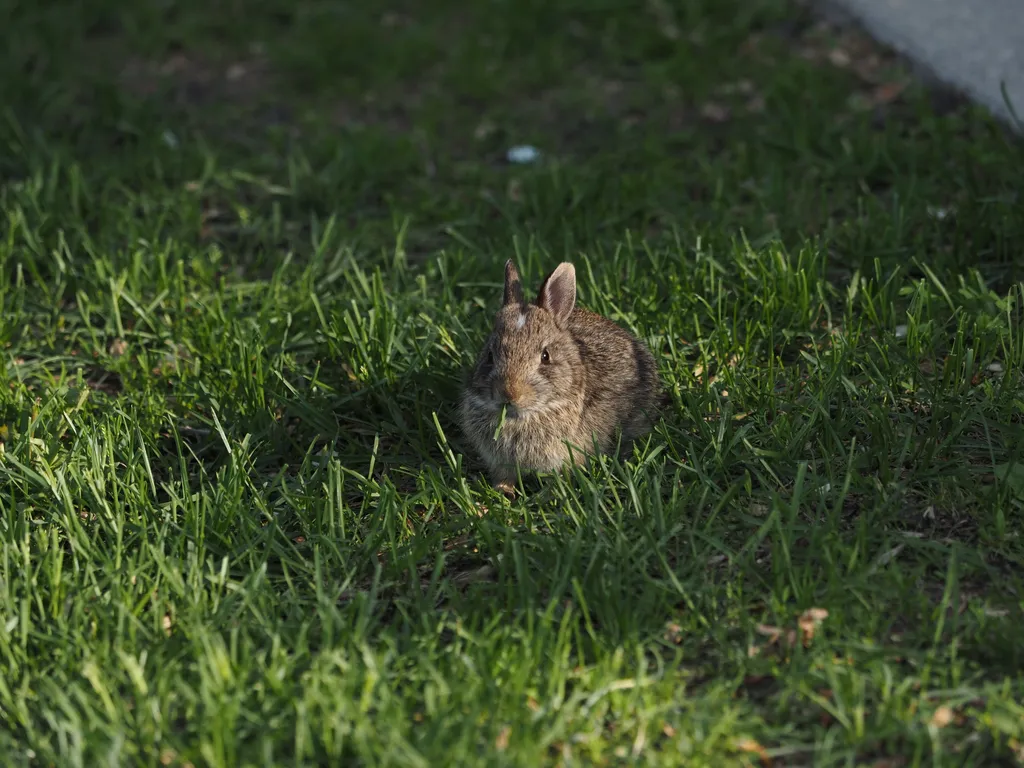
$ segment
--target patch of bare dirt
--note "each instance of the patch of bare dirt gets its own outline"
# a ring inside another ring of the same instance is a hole
[[[297,129],[292,111],[278,94],[290,86],[272,67],[261,45],[253,44],[246,56],[229,60],[214,58],[197,51],[180,51],[163,60],[151,60],[135,57],[128,59],[117,74],[120,87],[133,96],[144,99],[166,99],[174,107],[190,114],[199,114],[204,108],[228,105],[256,117],[264,125],[285,124]],[[414,115],[425,100],[417,83],[411,93],[379,94],[369,91],[359,98],[326,106],[323,111],[338,128],[348,129],[372,126],[396,133],[406,133],[414,128]]]
[[[850,97],[848,104],[855,111],[873,111],[876,119],[884,118],[885,108],[900,101],[901,96],[909,85],[924,74],[910,60],[875,40],[854,20],[845,13],[833,7],[827,7],[822,19],[812,26],[805,38],[800,54],[809,60],[847,70],[857,76],[860,86]],[[936,114],[942,116],[964,108],[970,102],[965,96],[948,86],[938,84],[925,77],[930,103]]]
[[[97,367],[92,369],[86,379],[86,383],[89,388],[95,391],[101,392],[114,397],[118,396],[122,393],[124,388],[120,374]]]
[[[197,107],[226,102],[241,104],[252,103],[267,91],[272,82],[272,74],[261,46],[254,44],[250,49],[248,56],[231,61],[218,61],[196,51],[179,51],[161,62],[132,57],[122,66],[118,79],[121,87],[133,95],[144,98],[169,96],[179,107]]]

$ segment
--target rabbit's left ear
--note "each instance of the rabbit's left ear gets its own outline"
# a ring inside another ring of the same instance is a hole
[[[523,291],[518,271],[512,259],[510,259],[506,262],[505,269],[505,278],[503,303],[505,307],[511,304],[522,304],[524,300]]]
[[[557,323],[561,326],[571,314],[575,306],[576,294],[576,278],[574,266],[568,262],[563,262],[557,266],[541,285],[537,302],[540,307],[552,313]]]

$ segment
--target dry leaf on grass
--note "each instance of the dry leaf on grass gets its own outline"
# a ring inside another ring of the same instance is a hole
[[[952,709],[948,706],[942,705],[935,710],[930,720],[930,725],[939,728],[943,728],[949,725],[954,719],[954,714]]]
[[[871,96],[871,100],[875,106],[879,106],[891,103],[897,99],[906,89],[909,83],[905,82],[893,82],[883,83],[873,90]]]
[[[812,608],[803,612],[797,620],[798,629],[785,629],[771,625],[759,624],[755,628],[758,633],[768,638],[765,648],[777,643],[786,648],[793,648],[797,642],[798,632],[804,646],[808,646],[813,639],[817,629],[824,620],[829,615],[827,610],[822,608]],[[763,648],[753,645],[748,648],[748,656],[752,657],[757,655]]]
[[[800,629],[804,645],[807,646],[813,638],[818,627],[829,615],[827,610],[822,608],[811,608],[804,612],[798,619],[798,625]]]
[[[495,741],[495,748],[499,751],[504,751],[508,748],[511,731],[511,727],[506,725],[502,727]]]
[[[752,657],[757,655],[763,648],[771,646],[777,643],[786,648],[790,648],[794,646],[796,642],[796,631],[792,629],[788,630],[769,625],[760,624],[755,628],[758,633],[768,638],[766,645],[761,647],[751,645],[748,649],[748,656]]]
[[[736,748],[741,751],[758,755],[761,761],[762,765],[768,766],[772,765],[772,760],[765,747],[755,740],[751,738],[742,738],[736,744]]]
[[[683,635],[683,631],[680,625],[674,622],[669,622],[665,628],[665,636],[667,640],[675,644],[679,644],[681,642]]]
[[[856,92],[851,95],[848,101],[850,108],[859,111],[866,111],[889,105],[898,99],[907,88],[908,82],[885,82],[866,93]]]
[[[127,342],[120,338],[116,338],[109,346],[109,351],[112,356],[118,357],[123,355],[126,351],[128,347]]]

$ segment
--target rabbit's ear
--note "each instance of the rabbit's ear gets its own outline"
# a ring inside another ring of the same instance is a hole
[[[575,307],[576,293],[576,278],[574,266],[568,262],[563,262],[557,266],[541,285],[537,302],[540,307],[552,313],[559,324],[565,323]]]
[[[512,259],[510,259],[506,262],[505,269],[505,276],[503,304],[506,306],[513,304],[522,304],[524,300],[523,291],[519,274]]]

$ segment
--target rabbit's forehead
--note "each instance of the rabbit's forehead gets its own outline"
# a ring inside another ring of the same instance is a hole
[[[501,338],[510,341],[525,341],[547,332],[548,321],[547,313],[537,307],[530,305],[524,306],[511,306],[505,307],[500,311],[498,322]]]
[[[512,306],[505,308],[503,320],[506,327],[518,330],[526,330],[528,323],[536,314],[536,307],[527,306]]]

